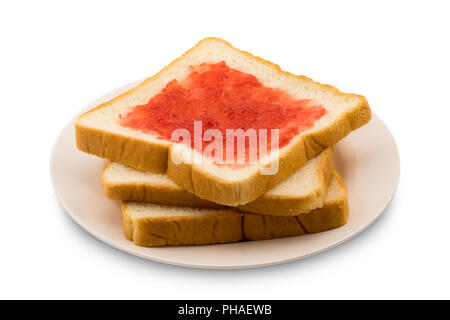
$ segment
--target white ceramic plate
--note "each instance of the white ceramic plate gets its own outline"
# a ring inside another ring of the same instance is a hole
[[[383,212],[394,195],[399,181],[400,167],[398,150],[391,134],[381,120],[374,115],[369,124],[348,136],[338,144],[335,164],[349,190],[350,218],[348,224],[338,229],[316,234],[264,241],[255,241],[215,245],[151,248],[138,247],[124,237],[122,232],[121,215],[119,202],[106,199],[102,192],[100,177],[105,161],[96,157],[85,154],[77,150],[75,145],[74,128],[75,119],[68,123],[55,142],[51,157],[51,177],[56,194],[67,212],[79,225],[99,239],[116,248],[149,260],[176,265],[191,267],[224,269],[262,267],[301,259],[334,247],[358,234],[374,222]],[[89,108],[97,105],[136,85],[135,82],[108,93],[87,106]]]

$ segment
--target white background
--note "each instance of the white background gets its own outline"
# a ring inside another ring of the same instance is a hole
[[[172,1],[157,2],[143,1],[2,1],[0,5],[1,193],[2,199],[0,242],[0,298],[238,298],[450,298],[450,213],[449,200],[450,60],[450,9],[447,1],[374,1],[370,3],[361,1],[312,1],[307,4],[279,1]],[[124,84],[153,74],[206,36],[222,37],[236,46],[277,63],[285,70],[309,76],[321,82],[335,84],[340,90],[365,94],[373,110],[390,128],[398,144],[401,158],[401,179],[397,194],[384,215],[370,228],[352,240],[334,249],[302,261],[261,269],[234,271],[208,271],[169,266],[151,262],[123,253],[100,242],[81,229],[67,216],[55,197],[49,177],[49,158],[53,142],[66,123],[86,104],[100,95]]]

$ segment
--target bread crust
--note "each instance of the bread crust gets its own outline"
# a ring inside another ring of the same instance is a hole
[[[317,173],[320,177],[320,184],[318,189],[316,189],[314,193],[311,193],[305,196],[276,196],[264,195],[249,203],[236,207],[240,211],[245,212],[256,213],[275,216],[295,216],[323,206],[324,200],[333,175],[334,146],[325,150],[317,169]]]
[[[238,212],[230,210],[221,210],[221,214],[200,215],[193,218],[189,216],[168,217],[142,218],[132,219],[128,211],[127,203],[122,203],[122,217],[125,236],[139,246],[165,246],[188,245],[198,245],[224,243],[235,242],[243,240],[242,223],[242,214]]]
[[[307,233],[317,233],[339,227],[347,223],[349,216],[348,191],[339,174],[334,174],[341,188],[345,190],[345,196],[336,200],[325,202],[323,207],[319,209],[315,209],[302,215],[296,217],[299,222],[304,228]]]
[[[79,150],[113,161],[124,163],[134,168],[144,170],[151,171],[157,173],[165,173],[167,169],[168,148],[161,144],[150,143],[149,141],[132,138],[123,135],[81,125],[77,122],[75,125],[76,143]]]
[[[206,215],[174,217],[132,218],[126,202],[122,202],[122,217],[125,236],[139,246],[195,245],[236,242],[244,240],[264,240],[308,234],[334,229],[346,224],[349,216],[347,190],[345,196],[333,201],[328,202],[321,208],[315,209],[308,213],[298,216],[270,216],[248,213],[243,213],[232,210],[222,210],[221,213]],[[340,177],[335,173],[341,187],[345,188]]]
[[[239,211],[244,212],[257,213],[276,216],[295,216],[309,211],[322,206],[333,174],[334,147],[325,149],[319,156],[320,160],[316,169],[319,179],[319,186],[309,194],[296,196],[292,195],[281,196],[279,195],[264,195],[246,205],[235,207]],[[112,182],[107,179],[107,172],[111,164],[107,164],[101,177],[104,194],[110,199],[126,201],[145,202],[173,206],[183,206],[195,208],[204,208],[219,209],[225,207],[210,201],[198,198],[193,194],[177,186],[169,187],[166,185],[150,184],[143,182]]]
[[[183,188],[203,199],[229,206],[236,206],[246,204],[256,199],[269,189],[282,181],[297,170],[307,161],[328,147],[335,144],[352,131],[366,124],[371,119],[371,111],[365,98],[359,95],[342,93],[335,87],[318,83],[303,75],[295,75],[282,70],[278,65],[236,48],[224,40],[216,38],[206,38],[152,77],[146,79],[141,84],[81,115],[79,119],[93,111],[106,106],[133,93],[141,87],[152,81],[196,48],[206,41],[220,41],[232,49],[250,57],[263,64],[269,65],[285,76],[302,79],[304,81],[317,84],[339,96],[356,97],[361,101],[353,108],[342,114],[333,124],[326,127],[304,135],[290,146],[289,151],[280,156],[278,173],[274,175],[261,175],[259,170],[248,178],[238,181],[228,181],[212,175],[194,164],[176,164],[171,161],[171,148],[169,145],[153,143],[143,140],[84,126],[77,121],[75,127],[76,133],[77,147],[82,151],[124,164],[137,169],[161,173],[166,171],[169,178]]]
[[[102,173],[102,183],[103,191],[106,197],[113,200],[117,200],[139,202],[143,202],[159,204],[171,206],[182,206],[196,208],[202,208],[219,209],[224,208],[224,206],[205,200],[196,197],[191,193],[180,188],[167,189],[167,187],[144,184],[132,183],[112,183],[106,179]],[[103,172],[105,172],[110,165],[109,163]]]

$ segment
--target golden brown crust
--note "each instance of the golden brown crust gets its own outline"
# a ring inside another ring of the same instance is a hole
[[[298,221],[302,224],[307,233],[316,233],[332,229],[346,224],[349,216],[348,195],[348,191],[341,178],[338,174],[334,174],[339,184],[345,191],[345,197],[331,202],[326,202],[322,208],[313,210],[302,215],[297,216]]]
[[[140,246],[190,245],[234,242],[245,240],[263,240],[294,236],[325,231],[347,224],[349,212],[346,192],[344,198],[326,203],[322,208],[315,209],[308,213],[297,216],[269,216],[226,210],[226,213],[206,215],[174,217],[146,218],[132,219],[128,213],[126,203],[122,204],[122,212],[124,232],[127,238]],[[337,175],[339,182],[343,187],[342,180]]]
[[[106,172],[113,163],[108,163],[102,173],[101,179],[103,191],[106,197],[113,200],[119,200],[127,202],[142,202],[174,206],[198,208],[222,209],[224,206],[205,200],[198,198],[193,194],[176,186],[172,188],[167,188],[167,186],[158,186],[157,184],[139,183],[135,182],[131,183],[124,183],[110,182],[106,177]]]
[[[284,217],[278,216],[271,216],[248,213],[244,215],[243,228],[245,238],[249,240],[263,240],[286,237],[302,235],[306,234],[306,232],[295,216],[288,216]]]
[[[238,211],[278,216],[295,216],[309,211],[318,207],[322,207],[333,173],[334,147],[325,149],[320,156],[320,161],[316,169],[320,184],[319,187],[308,195],[296,196],[290,195],[284,196],[270,196],[266,194],[251,202],[242,206],[235,207]],[[110,165],[109,163],[102,174],[102,184],[104,193],[108,198],[116,200],[154,203],[158,204],[176,206],[183,206],[195,208],[214,208],[219,209],[225,207],[213,202],[196,197],[193,193],[187,191],[177,186],[169,187],[165,185],[151,184],[144,182],[111,182],[106,179],[105,175]]]
[[[147,185],[128,184],[111,184],[106,180],[103,184],[103,189],[104,193],[109,199],[118,200],[122,200],[140,202],[145,202],[166,205],[178,206],[183,207],[202,208],[219,209],[224,208],[224,206],[205,200],[196,197],[192,194],[185,190],[175,190],[168,193],[166,188],[151,187]]]
[[[317,173],[320,177],[320,185],[316,192],[318,193],[312,193],[305,196],[300,196],[296,197],[290,195],[285,197],[277,196],[270,196],[264,195],[247,204],[236,207],[239,211],[246,212],[277,216],[295,216],[309,211],[322,206],[325,197],[333,175],[334,146],[323,151],[324,155],[321,157],[319,165],[317,168]]]
[[[118,134],[84,126],[76,123],[75,128],[77,148],[81,151],[114,161],[124,163],[134,168],[144,170],[151,171],[157,173],[165,173],[167,168],[168,148],[161,144],[154,144],[147,141],[133,138]]]
[[[131,94],[143,86],[152,81],[193,50],[205,42],[213,40],[222,42],[231,48],[264,64],[269,65],[284,75],[317,84],[337,95],[357,97],[360,101],[356,107],[341,115],[333,125],[303,136],[280,159],[280,164],[278,173],[274,175],[261,175],[259,171],[246,180],[230,182],[211,175],[195,166],[185,164],[177,165],[170,161],[170,152],[167,145],[154,144],[150,142],[86,127],[77,122],[76,131],[77,147],[81,150],[110,160],[119,162],[137,169],[156,172],[163,172],[167,166],[167,176],[183,188],[204,199],[225,205],[234,206],[245,204],[254,200],[297,170],[307,161],[329,146],[334,145],[352,131],[367,123],[371,117],[371,111],[365,98],[359,95],[342,93],[335,87],[318,83],[305,76],[295,75],[281,70],[279,66],[261,58],[236,48],[224,40],[216,38],[206,38],[152,77],[146,79],[141,84],[85,113],[79,119],[93,111],[106,106],[118,100]]]
[[[235,242],[243,240],[242,223],[242,214],[231,210],[222,210],[221,214],[199,215],[193,219],[191,216],[168,217],[142,218],[131,219],[128,213],[126,204],[123,204],[122,211],[123,220],[127,222],[131,220],[133,224],[132,232],[132,239],[135,244],[139,246],[194,245],[213,244]],[[127,236],[129,233],[130,227],[124,225],[124,231]]]

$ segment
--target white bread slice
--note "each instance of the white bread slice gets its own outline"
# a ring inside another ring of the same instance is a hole
[[[206,38],[152,77],[148,78],[138,86],[87,112],[80,116],[75,124],[77,147],[81,150],[138,169],[162,173],[167,172],[169,178],[183,188],[203,199],[230,206],[242,205],[254,200],[279,183],[302,166],[305,162],[329,146],[333,145],[352,131],[367,123],[371,117],[371,111],[365,98],[359,95],[342,93],[334,87],[318,83],[304,76],[299,76],[283,71],[275,64],[235,48],[225,41],[217,38]],[[121,126],[118,120],[120,115],[128,113],[134,106],[144,104],[161,91],[172,79],[183,80],[189,73],[189,67],[205,63],[225,62],[229,67],[254,76],[265,86],[280,89],[297,99],[308,99],[326,109],[326,114],[314,123],[313,127],[297,135],[285,146],[279,150],[279,169],[275,175],[261,175],[261,171],[275,163],[275,158],[262,159],[259,163],[239,169],[216,165],[207,160],[200,164],[174,164],[183,158],[174,153],[175,162],[172,161],[173,144],[154,135]]]
[[[334,147],[330,147],[311,159],[303,166],[282,182],[255,200],[245,205],[236,207],[240,211],[258,213],[270,215],[282,215],[295,216],[323,206],[323,202],[332,176],[333,169]],[[183,206],[198,208],[224,208],[221,205],[199,198],[178,186],[165,175],[137,170],[112,161],[104,170],[102,176],[102,182],[104,193],[108,198],[116,200],[146,202],[166,205]]]
[[[122,202],[122,217],[125,236],[139,246],[193,245],[198,245],[235,242],[245,240],[261,240],[301,235],[308,233],[320,232],[339,227],[347,223],[349,213],[346,188],[338,174],[334,173],[323,207],[299,216],[270,216],[240,212],[229,209],[214,209],[167,206],[155,204],[134,202]]]

